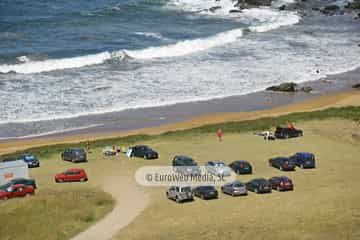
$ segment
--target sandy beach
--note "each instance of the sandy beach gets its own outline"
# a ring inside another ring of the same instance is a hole
[[[92,141],[98,139],[111,138],[136,134],[157,134],[168,131],[191,128],[207,124],[218,123],[222,122],[246,120],[269,116],[276,116],[294,112],[303,112],[323,109],[331,107],[352,106],[360,106],[360,90],[349,90],[340,92],[324,94],[320,96],[313,97],[302,101],[282,106],[255,111],[239,112],[222,112],[205,114],[189,118],[189,119],[168,124],[165,124],[155,127],[140,128],[132,130],[105,132],[73,133],[66,135],[60,135],[23,139],[14,139],[0,142],[0,154],[8,153],[28,148],[49,145],[64,143],[75,143],[88,140]]]

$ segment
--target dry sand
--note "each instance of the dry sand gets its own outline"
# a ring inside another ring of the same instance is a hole
[[[143,134],[157,134],[168,131],[191,128],[207,124],[217,123],[231,121],[236,121],[254,119],[267,116],[276,116],[294,112],[303,112],[323,109],[328,107],[355,106],[360,106],[360,90],[352,90],[343,92],[321,95],[323,96],[314,97],[301,102],[264,110],[248,112],[238,112],[220,113],[208,114],[194,117],[185,121],[163,125],[159,127],[143,128],[127,131],[107,133],[72,135],[60,137],[47,137],[28,139],[21,139],[5,141],[0,143],[0,154],[8,153],[23,149],[34,147],[56,144],[63,143],[73,143],[83,141],[117,137],[142,133]]]

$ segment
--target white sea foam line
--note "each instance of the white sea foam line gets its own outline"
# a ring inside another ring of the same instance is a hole
[[[91,125],[85,126],[83,127],[71,128],[60,130],[50,131],[37,134],[33,134],[17,137],[0,137],[0,140],[19,139],[24,139],[38,137],[50,135],[60,133],[64,133],[78,130],[82,130],[91,128],[96,127],[102,126],[105,124],[93,124]]]
[[[14,72],[24,74],[46,72],[62,69],[79,68],[92,65],[101,64],[115,57],[124,58],[124,53],[131,57],[139,59],[166,58],[169,57],[178,57],[220,46],[228,44],[233,42],[240,38],[243,34],[243,29],[240,28],[216,34],[207,38],[181,41],[177,43],[158,47],[151,47],[139,50],[124,50],[116,51],[112,53],[108,52],[104,52],[96,54],[62,59],[51,59],[43,61],[30,61],[22,64],[6,65],[0,65],[0,73],[6,73]],[[300,17],[294,13],[290,12],[279,12],[266,8],[245,10],[241,17],[256,19],[260,20],[260,25],[250,27],[249,29],[254,32],[263,32],[275,29],[282,26],[295,24],[300,21]]]

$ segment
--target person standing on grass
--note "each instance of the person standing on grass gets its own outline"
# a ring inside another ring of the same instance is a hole
[[[217,136],[219,140],[220,143],[222,140],[223,133],[221,129],[219,128],[216,133],[217,133]]]

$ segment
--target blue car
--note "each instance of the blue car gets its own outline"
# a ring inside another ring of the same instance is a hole
[[[305,152],[299,152],[290,157],[295,163],[298,167],[303,168],[315,168],[315,156],[313,153]]]
[[[38,159],[33,155],[29,153],[25,153],[27,154],[22,154],[18,156],[18,160],[22,160],[27,163],[29,168],[31,168],[40,167],[40,163]]]

